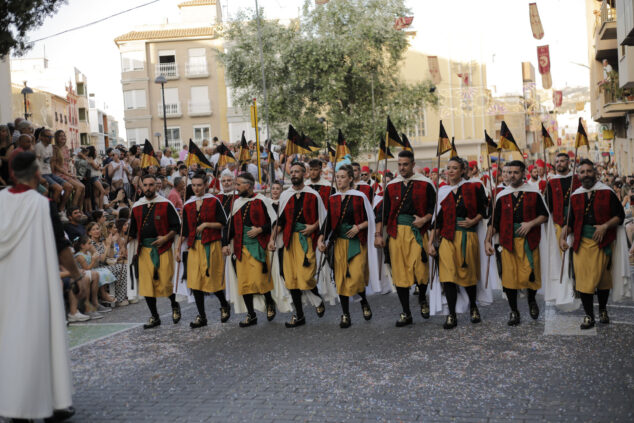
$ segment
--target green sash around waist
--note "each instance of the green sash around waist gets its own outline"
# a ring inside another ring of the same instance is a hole
[[[251,256],[261,263],[266,263],[266,253],[259,243],[257,238],[250,238],[246,233],[253,228],[248,226],[244,226],[243,231],[242,242],[249,252]]]
[[[593,236],[596,230],[595,226],[589,225],[583,225],[582,228],[582,237],[585,238],[592,239]],[[609,257],[611,257],[612,253],[611,245],[609,245],[605,247],[604,246],[603,250],[605,254]]]
[[[150,248],[151,249],[150,253],[150,257],[155,269],[159,268],[160,262],[160,255],[157,247],[151,244],[158,239],[156,238],[144,238],[142,242],[142,247]]]
[[[463,233],[461,244],[461,250],[463,258],[463,264],[466,264],[466,259],[467,239],[467,233],[471,232],[472,233],[476,233],[477,225],[468,228],[466,227],[461,227],[456,224],[455,230]],[[463,221],[466,219],[462,217],[457,217],[457,222]]]
[[[346,234],[354,226],[346,223],[340,223],[337,234],[338,238],[346,239],[349,241],[348,243],[347,260],[349,261],[361,252],[359,236],[355,236],[354,238],[348,238]]]
[[[210,247],[211,243],[206,243],[208,244],[202,244],[203,245],[205,253],[207,265],[207,269],[209,269],[210,265]],[[201,241],[201,243],[202,243],[202,233],[196,235],[195,239]]]
[[[302,223],[296,222],[293,228],[293,232],[298,232],[300,243],[305,254],[306,253],[308,252],[308,241],[306,236],[300,232],[306,228],[306,225]]]
[[[410,226],[415,238],[416,242],[423,248],[423,236],[419,228],[413,227],[414,216],[406,214],[399,214],[397,217],[397,224],[400,225]]]
[[[524,237],[524,250],[530,265],[531,269],[534,269],[534,265],[533,254],[528,243],[528,239]],[[517,234],[517,230],[521,227],[521,223],[514,223],[514,237],[517,238],[522,238]]]

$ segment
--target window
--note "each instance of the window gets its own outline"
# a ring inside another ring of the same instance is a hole
[[[177,104],[179,101],[178,88],[166,88],[164,89],[165,97],[165,101],[166,105],[171,104]],[[161,102],[162,100],[162,92],[161,94]]]
[[[86,110],[85,108],[79,108],[78,111],[78,115],[79,121],[83,122],[87,121],[87,117]]]
[[[426,135],[426,116],[425,109],[421,108],[418,112],[415,117],[415,136],[418,137],[425,137]]]
[[[193,140],[198,144],[199,144],[205,139],[210,140],[210,125],[197,125],[193,127]]]
[[[211,110],[210,107],[210,103],[208,95],[208,86],[191,86],[190,89],[189,114],[192,115],[202,115],[209,114]]]
[[[145,51],[131,51],[121,53],[121,58],[122,72],[135,71],[144,69],[145,59]]]
[[[81,96],[85,96],[86,94],[85,86],[83,82],[81,83],[77,83],[77,94]]]
[[[124,91],[124,104],[126,110],[131,109],[142,109],[146,108],[146,101],[145,90],[130,90],[128,91]]]
[[[55,122],[58,122],[58,114],[59,113],[55,112]]]
[[[181,112],[179,98],[178,88],[164,88],[165,100],[165,109],[167,117],[180,115]],[[162,93],[160,99],[158,106],[158,113],[161,118],[163,114]]]
[[[131,128],[126,130],[127,140],[129,145],[140,144],[144,143],[145,139],[149,139],[149,130],[146,128]]]
[[[169,147],[181,148],[180,127],[169,127],[168,126],[166,135]]]
[[[159,58],[159,62],[157,66],[157,73],[169,78],[169,77],[173,78],[178,77],[175,56],[175,51],[171,50],[161,50],[158,52]]]
[[[88,134],[86,133],[81,133],[80,136],[80,144],[83,145],[87,145],[89,144],[88,139]]]
[[[189,75],[207,75],[207,64],[206,53],[204,48],[194,48],[188,50],[188,54],[187,71]]]

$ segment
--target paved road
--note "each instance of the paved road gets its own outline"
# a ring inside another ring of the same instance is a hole
[[[506,327],[508,309],[501,297],[491,306],[482,308],[483,324],[473,326],[466,315],[459,316],[459,328],[449,332],[442,329],[443,316],[424,321],[417,315],[413,327],[394,328],[398,312],[398,298],[393,294],[370,298],[375,316],[370,323],[363,321],[359,304],[352,304],[353,327],[346,330],[338,329],[339,306],[328,307],[324,318],[320,319],[308,308],[306,326],[294,329],[283,328],[288,315],[280,315],[270,324],[262,314],[256,327],[240,329],[236,315],[226,324],[220,324],[217,299],[209,296],[207,303],[210,326],[192,332],[187,325],[196,315],[194,305],[183,306],[183,320],[177,326],[165,315],[162,327],[146,332],[139,326],[148,316],[143,303],[116,310],[97,324],[107,325],[111,334],[94,341],[78,340],[85,343],[71,349],[75,388],[76,422],[152,421],[157,422],[315,422],[527,421],[634,421],[634,302],[609,309],[615,323],[579,336],[576,329],[582,318],[582,312],[562,316],[540,304],[542,311],[539,321],[530,320],[524,298],[520,305],[523,321],[519,328]],[[168,300],[159,301],[159,312],[169,313]]]

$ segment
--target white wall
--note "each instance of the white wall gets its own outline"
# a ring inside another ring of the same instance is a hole
[[[11,90],[11,82],[10,61],[8,55],[4,59],[0,59],[0,98],[5,99],[5,101],[0,101],[0,124],[5,124],[13,120],[14,118],[12,111],[12,103],[11,99],[12,95]]]

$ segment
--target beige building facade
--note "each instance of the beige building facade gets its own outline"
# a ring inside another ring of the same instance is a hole
[[[224,71],[217,55],[224,47],[213,24],[218,18],[218,8],[215,1],[188,1],[178,5],[183,23],[140,28],[122,35],[114,40],[121,53],[121,80],[124,99],[124,114],[125,134],[129,145],[142,144],[145,139],[151,140],[155,148],[165,146],[165,136],[170,147],[178,149],[191,138],[200,145],[204,139],[210,140],[215,136],[228,140],[227,111],[227,98]],[[165,100],[165,118],[168,131],[164,135],[163,110],[163,91]],[[155,80],[160,74],[166,79],[163,89]]]

